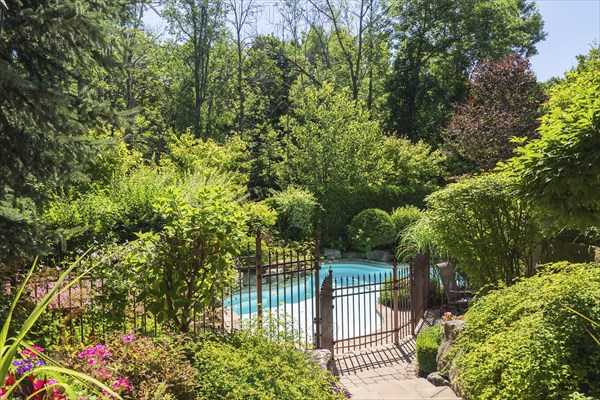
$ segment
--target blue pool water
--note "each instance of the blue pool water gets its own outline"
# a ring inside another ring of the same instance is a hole
[[[270,285],[268,279],[263,279],[262,305],[264,309],[276,308],[283,304],[295,304],[312,299],[315,294],[315,272],[310,275],[294,275],[283,282],[283,277],[279,277],[279,281],[272,280]],[[382,282],[393,274],[392,266],[378,266],[370,264],[356,263],[335,263],[333,264],[323,264],[319,274],[319,288],[331,270],[335,285],[340,286],[350,285],[359,281]],[[225,300],[224,306],[229,307],[240,316],[244,317],[256,313],[259,303],[255,285],[250,284],[237,291]]]

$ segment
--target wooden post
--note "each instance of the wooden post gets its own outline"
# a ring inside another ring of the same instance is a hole
[[[398,268],[397,261],[394,261],[393,268],[393,313],[394,335],[394,344],[399,345],[399,287]]]
[[[256,237],[256,257],[255,261],[256,265],[256,283],[257,287],[256,291],[257,295],[257,310],[258,320],[259,326],[262,326],[262,315],[263,309],[262,298],[263,300],[262,291],[262,277],[263,273],[262,268],[262,247],[261,232],[259,228]]]
[[[325,279],[322,286],[320,296],[321,335],[320,348],[329,349],[334,359],[334,315],[332,275],[332,271],[330,270],[328,275]]]

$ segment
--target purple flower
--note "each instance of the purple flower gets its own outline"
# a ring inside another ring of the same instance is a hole
[[[43,366],[44,362],[41,360],[18,359],[17,359],[13,361],[13,366],[17,367],[16,368],[16,372],[19,374],[24,374],[30,371],[36,367]]]

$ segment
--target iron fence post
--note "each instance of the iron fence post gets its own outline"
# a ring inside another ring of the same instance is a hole
[[[315,303],[314,310],[315,316],[313,321],[315,328],[315,335],[314,342],[316,348],[321,348],[321,326],[320,303],[321,299],[320,298],[320,268],[321,268],[319,260],[319,241],[316,233],[314,238],[315,246],[314,252],[315,264],[314,268],[315,270],[315,297],[314,295]]]
[[[397,261],[394,261],[393,268],[393,289],[394,287],[393,296],[393,313],[394,335],[394,344],[399,345],[399,287],[398,268]]]
[[[261,244],[262,246],[261,233],[259,228],[256,237],[256,274],[257,296],[257,308],[258,322],[260,327],[262,324],[262,314],[263,310],[262,297],[263,299],[262,292],[262,251]]]
[[[411,335],[415,336],[416,322],[416,297],[417,299],[416,290],[416,281],[415,277],[416,273],[416,265],[415,258],[409,260],[410,276],[410,308],[411,330]]]

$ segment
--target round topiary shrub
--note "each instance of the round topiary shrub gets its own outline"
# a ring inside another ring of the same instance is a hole
[[[566,399],[575,393],[600,399],[600,346],[597,341],[600,337],[600,264],[573,264],[561,263],[546,266],[542,274],[529,278],[525,278],[515,285],[491,292],[472,305],[466,314],[467,328],[458,337],[453,353],[452,367],[458,374],[455,382],[465,398],[482,399]]]
[[[396,234],[394,225],[389,214],[382,210],[378,209],[365,209],[354,217],[348,229],[349,234],[352,244],[356,249],[364,251],[370,251],[376,248],[394,243]]]
[[[422,217],[423,212],[418,208],[414,206],[410,205],[398,208],[393,211],[390,216],[395,227],[397,238],[400,239],[399,237],[406,228],[417,221]]]
[[[441,344],[443,329],[441,326],[432,326],[425,329],[419,333],[416,339],[416,359],[420,375],[427,375],[437,370],[436,358],[437,356],[438,350]]]

